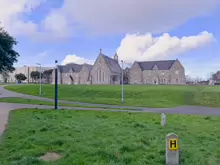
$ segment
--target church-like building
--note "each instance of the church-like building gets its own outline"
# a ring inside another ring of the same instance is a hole
[[[120,84],[122,77],[122,70],[119,64],[119,60],[116,52],[113,59],[103,54],[100,48],[100,52],[94,64],[93,65],[87,64],[78,65],[80,64],[71,63],[66,65],[58,65],[58,83],[61,84]],[[151,61],[135,61],[131,68],[127,68],[123,70],[123,77],[125,83],[132,84],[186,84],[185,75],[185,70],[183,66],[180,61],[177,59],[175,60]],[[54,84],[54,76],[55,72],[53,71],[52,75]]]
[[[58,83],[61,84],[120,84],[121,80],[121,76],[122,70],[119,64],[117,52],[114,56],[114,58],[111,58],[103,54],[101,49],[100,48],[100,52],[94,64],[95,65],[84,64],[80,65],[78,64],[72,63],[65,65],[59,65],[58,68]],[[55,73],[55,72],[53,71],[52,76],[53,78]],[[54,78],[53,79],[53,84],[54,82]]]

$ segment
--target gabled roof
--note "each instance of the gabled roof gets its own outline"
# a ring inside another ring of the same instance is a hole
[[[61,73],[68,73],[70,70],[71,68],[73,71],[74,72],[79,72],[81,70],[82,66],[82,65],[77,64],[73,63],[68,63],[70,64],[63,65],[59,65],[58,68]]]
[[[111,58],[107,56],[102,54],[103,57],[105,61],[109,67],[110,69],[113,73],[117,73],[121,74],[121,68],[117,60]]]
[[[176,60],[164,60],[162,61],[151,61],[137,62],[139,65],[142,71],[143,70],[152,70],[155,65],[158,67],[158,70],[169,70],[173,64]]]
[[[88,68],[89,71],[91,71],[91,70],[93,66],[93,65],[88,64],[84,63],[84,66]]]
[[[217,71],[213,76],[215,80],[219,80],[220,78],[220,71]]]

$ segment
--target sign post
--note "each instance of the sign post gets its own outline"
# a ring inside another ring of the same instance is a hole
[[[166,165],[179,165],[179,142],[178,137],[177,135],[173,133],[169,133],[166,137]]]

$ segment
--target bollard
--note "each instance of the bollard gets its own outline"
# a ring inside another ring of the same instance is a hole
[[[173,133],[169,133],[166,137],[166,165],[179,165],[179,150],[178,137],[177,135]]]
[[[163,112],[161,115],[161,126],[165,126],[166,124],[166,116]]]

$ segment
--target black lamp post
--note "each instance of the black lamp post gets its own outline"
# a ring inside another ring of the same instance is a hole
[[[56,59],[55,63],[56,67],[55,68],[55,110],[59,109],[58,108],[58,63],[57,65],[58,61]]]

